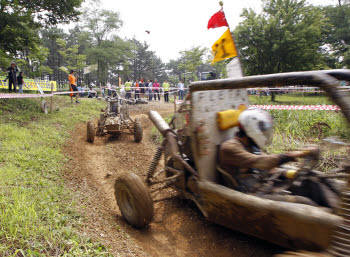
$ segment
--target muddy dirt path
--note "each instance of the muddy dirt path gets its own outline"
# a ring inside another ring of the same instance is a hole
[[[77,197],[83,207],[82,211],[85,218],[83,233],[97,239],[111,248],[115,256],[155,256],[159,257],[170,256],[221,256],[260,257],[269,256],[281,250],[275,246],[254,238],[238,233],[208,222],[191,202],[183,200],[177,198],[155,204],[155,217],[148,229],[138,230],[131,227],[122,218],[114,197],[114,191],[113,187],[115,179],[120,173],[130,171],[144,177],[157,146],[151,140],[151,123],[147,118],[146,113],[149,108],[158,110],[164,115],[170,114],[173,109],[173,105],[153,104],[133,112],[140,117],[144,130],[144,137],[141,143],[134,143],[132,137],[123,136],[116,141],[108,137],[96,137],[94,144],[86,143],[86,124],[79,125],[74,132],[71,140],[67,145],[65,150],[71,157],[65,173],[66,184],[77,192]]]

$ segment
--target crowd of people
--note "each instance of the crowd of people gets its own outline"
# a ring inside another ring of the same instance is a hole
[[[169,98],[172,94],[175,99],[177,95],[179,100],[183,100],[185,95],[186,89],[183,82],[179,81],[176,85],[171,85],[170,81],[165,80],[160,84],[157,79],[153,80],[148,80],[141,79],[134,81],[128,80],[118,88],[115,88],[119,91],[122,92],[126,99],[136,98],[134,99],[146,98],[150,101],[160,101],[162,95],[165,102],[169,102]],[[15,62],[12,62],[10,66],[7,69],[7,78],[4,80],[8,82],[8,90],[10,93],[15,92],[23,93],[23,88],[24,82],[23,73],[18,68]],[[68,76],[68,79],[70,87],[70,91],[76,92],[78,91],[77,78],[75,71],[71,70]],[[75,93],[72,93],[71,96],[76,98],[76,103],[79,103],[78,98],[79,94]],[[111,89],[111,86],[106,87]]]
[[[144,80],[142,79],[134,81],[128,80],[120,87],[121,92],[125,92],[125,99],[131,99],[133,94],[134,99],[144,98],[148,98],[149,101],[161,101],[161,95],[163,95],[165,102],[169,102],[169,96],[171,95],[178,96],[180,101],[184,99],[185,91],[185,87],[183,82],[181,81],[176,85],[172,86],[166,79],[163,83],[158,83],[157,79],[153,80]]]

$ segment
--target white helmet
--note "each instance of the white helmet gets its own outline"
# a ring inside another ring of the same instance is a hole
[[[242,112],[239,117],[238,121],[240,125],[243,129],[249,138],[250,138],[256,143],[259,148],[263,148],[271,142],[273,134],[273,123],[271,115],[267,112],[263,110],[259,109],[249,109]]]

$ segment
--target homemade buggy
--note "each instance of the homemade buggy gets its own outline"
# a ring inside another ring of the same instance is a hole
[[[116,94],[115,97],[106,97],[107,105],[106,110],[100,110],[103,112],[100,116],[100,118],[98,121],[97,130],[94,124],[91,120],[87,124],[87,141],[93,143],[94,141],[95,135],[99,136],[103,136],[107,134],[118,136],[122,134],[128,134],[134,136],[134,141],[138,143],[142,141],[143,133],[142,127],[140,122],[137,118],[133,120],[129,115],[129,111],[128,107],[127,100],[120,98],[118,94]]]
[[[296,85],[308,85],[320,87],[341,108],[347,122],[346,127],[350,122],[350,100],[339,87],[339,80],[350,80],[350,70],[323,71],[297,72],[208,81],[195,82],[190,87],[190,95],[175,114],[169,126],[157,112],[150,111],[149,117],[165,139],[158,149],[147,172],[145,181],[135,174],[127,172],[116,179],[115,186],[115,196],[122,214],[128,223],[136,227],[144,227],[152,221],[153,213],[153,203],[161,200],[154,197],[160,190],[171,187],[176,189],[182,196],[193,201],[208,220],[235,230],[252,235],[288,248],[318,250],[326,249],[335,256],[350,256],[350,182],[349,178],[350,166],[347,162],[333,177],[347,177],[346,185],[342,187],[341,201],[335,209],[313,206],[302,203],[275,199],[271,200],[232,189],[232,178],[218,166],[217,159],[218,145],[235,135],[236,128],[219,129],[217,114],[226,110],[233,110],[230,114],[238,116],[243,106],[249,105],[245,88]],[[313,170],[315,156],[309,156],[292,180],[296,182],[305,177],[309,179],[316,177],[322,182],[328,182],[330,178]],[[164,168],[157,166],[164,155]],[[339,181],[331,181],[339,186],[343,184]],[[334,194],[339,194],[339,190],[333,190]]]

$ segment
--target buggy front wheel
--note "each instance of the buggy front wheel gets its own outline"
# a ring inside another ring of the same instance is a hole
[[[92,121],[89,121],[87,124],[87,141],[91,143],[95,142],[94,141],[95,135],[95,127]]]
[[[153,217],[154,208],[153,207],[153,202],[149,190],[139,176],[133,173],[125,173],[118,177],[115,183],[115,194],[116,200],[123,217],[125,218],[127,222],[133,226],[138,228],[142,228],[148,225],[151,221]]]

